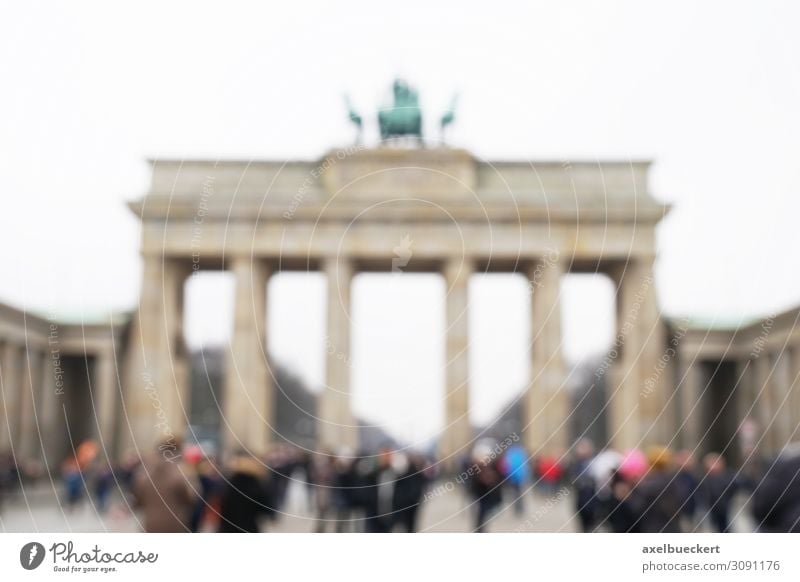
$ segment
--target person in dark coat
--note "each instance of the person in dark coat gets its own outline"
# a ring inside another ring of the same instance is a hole
[[[220,502],[220,521],[218,531],[222,533],[241,532],[260,532],[259,523],[261,517],[270,516],[274,511],[266,481],[266,471],[264,466],[257,460],[246,454],[237,454],[231,464],[230,475],[222,490]]]
[[[272,502],[276,511],[281,510],[284,504],[289,485],[296,468],[299,466],[296,452],[291,446],[284,444],[279,444],[270,450],[267,456],[267,466],[269,470],[270,489],[272,494]]]
[[[676,458],[676,464],[678,468],[676,476],[676,485],[682,500],[681,517],[681,529],[686,532],[690,532],[695,531],[697,524],[697,500],[699,493],[699,481],[696,472],[694,456],[690,450],[686,449],[677,453]]]
[[[369,458],[361,459],[359,463],[360,475],[360,484],[359,491],[365,519],[365,531],[369,533],[385,533],[391,530],[393,517],[392,510],[392,501],[394,484],[396,477],[391,466],[392,453],[391,449],[386,447],[381,449],[376,458]]]
[[[707,510],[713,528],[720,533],[727,533],[731,532],[730,509],[734,495],[739,490],[739,483],[734,472],[727,469],[724,459],[718,453],[709,453],[704,457],[703,462],[706,474],[700,483],[700,498],[703,505]]]
[[[629,497],[633,510],[637,517],[638,530],[644,533],[679,533],[681,509],[683,503],[680,490],[677,485],[675,473],[672,469],[672,456],[668,448],[662,447],[651,447],[647,452],[648,460],[650,467],[647,473],[633,488]]]
[[[209,516],[214,514],[209,509],[213,500],[216,491],[220,488],[221,476],[216,469],[213,462],[207,458],[202,458],[196,465],[196,471],[200,490],[200,494],[193,508],[190,525],[192,532],[200,532],[204,525],[204,520],[208,520]]]
[[[496,460],[488,456],[478,455],[474,466],[475,471],[468,481],[469,491],[476,501],[477,505],[474,533],[486,533],[486,525],[491,515],[501,503],[502,499],[501,489],[502,475]]]
[[[360,481],[357,466],[350,451],[346,451],[337,458],[334,464],[334,484],[332,492],[332,502],[335,509],[336,525],[336,532],[341,533],[355,531],[358,513],[362,508],[360,502],[361,498]]]
[[[417,518],[419,506],[427,484],[427,478],[424,472],[424,465],[422,459],[416,455],[396,454],[393,461],[393,467],[396,477],[394,487],[392,503],[393,529],[410,533],[417,532]]]
[[[632,485],[619,471],[615,471],[611,476],[609,483],[609,495],[603,502],[604,523],[615,533],[637,533],[641,531],[638,519],[631,497]]]
[[[783,453],[772,465],[768,467],[763,477],[758,483],[752,495],[751,510],[759,531],[779,533],[800,533],[800,450],[792,448]]]
[[[589,469],[594,457],[594,444],[588,439],[581,439],[575,447],[575,458],[568,471],[568,476],[575,494],[575,509],[580,521],[582,532],[592,532],[597,524],[599,509],[599,504],[595,479]]]

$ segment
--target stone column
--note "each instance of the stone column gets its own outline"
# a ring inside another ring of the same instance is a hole
[[[139,454],[148,453],[156,443],[171,443],[184,434],[188,413],[187,388],[180,373],[176,373],[176,351],[182,343],[181,330],[183,286],[189,271],[189,265],[156,254],[143,256],[144,268],[138,312],[134,315],[126,361],[127,377],[123,410],[122,437],[125,444]]]
[[[737,422],[734,462],[746,463],[749,459],[753,449],[754,441],[752,428],[755,410],[750,408],[754,404],[753,391],[753,371],[751,359],[747,355],[736,358],[736,377],[738,384],[734,393]]]
[[[188,425],[191,406],[188,367],[188,358],[184,333],[184,302],[185,284],[191,272],[191,265],[189,261],[172,260],[169,270],[165,274],[165,287],[169,289],[169,294],[165,294],[165,337],[168,341],[170,360],[170,378],[174,389],[171,393],[168,417],[176,435],[184,436]]]
[[[110,350],[98,353],[94,362],[93,377],[93,391],[92,395],[94,412],[96,417],[96,435],[102,450],[112,457],[115,451],[115,431],[118,387],[115,354]]]
[[[351,283],[353,275],[351,263],[345,257],[330,257],[325,259],[323,266],[327,279],[327,332],[325,341],[326,361],[326,385],[319,398],[318,423],[318,440],[321,447],[335,450],[340,447],[345,446],[354,449],[358,446],[358,428],[351,410],[350,393],[350,371],[351,365],[350,342],[350,305]]]
[[[702,438],[705,430],[703,420],[703,396],[706,387],[701,361],[693,359],[684,364],[682,376],[678,389],[680,400],[680,407],[682,418],[679,424],[682,424],[680,443],[682,447],[696,452],[700,451]]]
[[[26,460],[41,459],[40,439],[39,437],[41,428],[38,424],[39,403],[41,399],[42,376],[43,370],[41,352],[35,349],[26,349],[22,374],[23,378],[20,402],[19,421],[20,426],[19,435],[19,454],[21,458]]]
[[[637,334],[638,340],[636,364],[639,369],[639,384],[638,388],[640,436],[643,445],[653,444],[666,445],[672,441],[674,427],[670,407],[670,391],[666,367],[669,356],[666,352],[666,327],[662,321],[657,296],[652,259],[643,259],[636,262],[633,275],[635,284],[634,301],[640,304],[638,316],[635,320],[638,328]]]
[[[569,433],[571,407],[569,393],[566,386],[566,372],[562,355],[560,288],[564,267],[561,261],[543,260],[532,268],[529,278],[532,294],[531,355],[531,380],[525,396],[523,421],[524,441],[530,455],[535,456],[546,453],[559,455],[565,453],[570,444]]]
[[[635,259],[623,265],[614,273],[617,284],[617,357],[611,383],[608,387],[610,430],[612,445],[619,450],[641,447],[650,442],[657,442],[662,439],[659,414],[664,410],[662,383],[663,376],[656,378],[656,362],[660,359],[663,340],[656,301],[651,259]],[[645,382],[654,378],[657,383],[645,390]]]
[[[266,315],[267,285],[270,269],[265,260],[247,256],[235,256],[230,264],[235,280],[234,326],[226,369],[225,393],[222,398],[225,413],[222,425],[224,446],[228,452],[242,448],[256,455],[263,455],[272,436],[274,428],[274,395],[271,371],[269,367],[266,337]]]
[[[472,437],[472,430],[469,417],[469,333],[468,318],[469,295],[468,290],[470,276],[473,271],[473,264],[467,259],[449,259],[444,266],[444,275],[446,283],[446,381],[445,408],[445,426],[440,443],[440,461],[447,467],[452,469],[458,466],[462,458],[470,453]]]
[[[791,402],[790,355],[788,348],[775,353],[771,386],[773,394],[774,410],[774,426],[776,450],[780,451],[791,442],[794,430],[792,423]]]
[[[0,451],[8,451],[18,447],[17,434],[19,423],[19,410],[20,394],[22,390],[22,367],[20,361],[22,357],[21,348],[10,342],[5,342],[1,347],[0,358],[0,401]],[[14,452],[18,455],[19,451]]]
[[[739,416],[744,419],[748,418],[752,421],[756,412],[754,405],[755,401],[754,378],[753,362],[746,354],[738,359],[737,364],[737,374],[741,387],[737,404],[737,408],[739,412]]]
[[[789,376],[790,388],[789,407],[791,412],[792,440],[796,442],[800,440],[800,345],[794,345],[789,350]]]
[[[41,428],[43,457],[46,465],[52,473],[58,473],[62,459],[60,455],[63,445],[63,440],[61,436],[66,430],[62,427],[64,416],[64,401],[63,370],[61,366],[60,353],[57,342],[49,346],[42,363],[42,386],[39,423]]]
[[[755,405],[754,410],[754,416],[757,420],[760,433],[760,442],[757,448],[761,454],[771,454],[775,452],[774,433],[772,426],[773,405],[770,384],[770,379],[772,372],[768,352],[764,351],[751,360],[751,364],[753,371]]]
[[[10,429],[8,421],[8,410],[6,394],[10,392],[10,369],[6,354],[7,343],[4,341],[0,341],[0,454],[4,454],[10,447]]]

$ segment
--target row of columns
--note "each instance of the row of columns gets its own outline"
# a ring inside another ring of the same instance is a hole
[[[730,359],[736,366],[734,385],[728,387],[733,404],[739,442],[734,444],[745,453],[752,452],[763,455],[775,455],[786,445],[800,440],[800,345],[783,347],[780,351],[766,350],[756,353],[752,352],[743,357],[733,355]],[[701,447],[707,435],[709,418],[718,412],[707,408],[711,395],[713,370],[720,364],[720,360],[695,358],[685,363],[680,371],[679,386],[681,418],[681,445],[688,448]],[[754,422],[755,434],[749,434],[745,428],[745,422]]]
[[[188,422],[188,377],[181,321],[183,286],[189,271],[180,261],[147,255],[140,307],[132,335],[133,373],[129,376],[126,412],[133,444],[140,448],[182,434]],[[266,316],[267,284],[272,271],[268,260],[236,255],[227,264],[235,279],[234,325],[227,368],[224,400],[223,445],[228,450],[243,448],[260,454],[274,438],[274,382],[267,357]],[[649,264],[635,266],[618,274],[620,322],[625,323],[625,345],[613,366],[615,381],[611,388],[610,411],[613,444],[623,449],[641,445],[643,439],[660,439],[664,401],[659,391],[643,395],[642,384],[660,355],[663,342]],[[566,452],[569,446],[570,404],[562,348],[560,305],[560,283],[566,267],[561,260],[544,259],[529,266],[532,309],[531,381],[524,399],[523,441],[531,453]],[[318,443],[323,448],[357,447],[359,433],[350,407],[350,301],[353,264],[345,257],[325,257],[321,264],[327,279],[326,385],[318,401]],[[459,257],[442,261],[442,271],[447,285],[445,427],[440,440],[440,456],[453,464],[469,453],[473,434],[469,418],[469,363],[468,286],[475,265]]]
[[[52,384],[49,361],[44,350],[31,348],[8,341],[3,341],[0,345],[0,376],[2,389],[0,401],[0,453],[10,453],[17,463],[35,460],[43,460],[47,443],[42,444],[40,437],[45,438],[53,434],[54,422],[58,420],[54,412],[54,397],[49,388]]]
[[[749,400],[754,403],[752,415],[760,428],[759,447],[765,454],[775,454],[788,444],[800,440],[800,382],[800,346],[792,346],[778,351],[766,350],[748,359],[746,376]]]
[[[78,382],[78,375],[67,377],[62,366],[62,355],[57,341],[44,347],[35,347],[0,339],[0,453],[10,453],[17,462],[43,461],[52,467],[57,466],[72,447],[80,443],[69,443],[69,435],[84,431],[65,425],[64,403],[79,390],[89,387],[88,406],[79,422],[89,424],[88,433],[100,443],[101,447],[110,455],[115,454],[116,414],[119,397],[116,358],[111,348],[92,354],[90,367],[88,357],[84,361],[84,370],[88,370],[88,379]]]
[[[12,444],[16,444],[19,448],[23,448],[21,442],[21,413],[24,408],[23,401],[30,395],[23,387],[25,380],[25,360],[26,350],[24,345],[16,345],[10,342],[4,342],[0,347],[0,386],[1,390],[0,413],[0,451],[12,451]]]

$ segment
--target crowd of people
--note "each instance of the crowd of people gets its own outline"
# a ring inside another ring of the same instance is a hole
[[[583,531],[670,533],[709,531],[724,533],[732,532],[734,513],[743,514],[742,506],[734,507],[735,497],[739,494],[748,501],[750,515],[757,531],[778,532],[800,532],[800,450],[788,446],[777,458],[753,460],[736,470],[730,468],[722,454],[709,452],[697,460],[691,450],[672,451],[667,447],[653,446],[643,451],[633,450],[623,454],[607,450],[595,454],[592,443],[585,440],[578,443],[567,476],[574,493],[574,507]]]
[[[699,531],[705,521],[713,531],[725,533],[731,531],[731,509],[735,493],[752,488],[746,478],[729,470],[722,456],[712,452],[703,457],[701,466],[697,467],[692,452],[684,451],[674,454],[666,447],[651,447],[644,452],[632,451],[620,457],[617,467],[610,461],[602,461],[608,468],[605,474],[592,470],[591,445],[585,443],[579,449],[572,473],[576,492],[576,511],[584,531],[593,531],[598,528],[618,532],[668,532],[673,533]]]
[[[355,455],[349,451],[312,453],[287,444],[276,445],[262,458],[240,451],[220,459],[197,445],[184,446],[178,442],[163,443],[142,458],[128,453],[120,463],[111,463],[99,453],[98,445],[92,440],[82,442],[60,466],[61,506],[69,514],[88,499],[94,512],[103,516],[109,511],[138,513],[143,529],[149,532],[246,532],[267,531],[287,514],[298,508],[286,508],[291,484],[304,492],[303,513],[312,513],[315,531],[352,532],[413,532],[418,530],[418,512],[424,492],[435,475],[435,465],[421,454],[385,448],[371,455]],[[0,501],[15,489],[36,483],[24,476],[10,454],[0,459]]]
[[[290,482],[302,482],[306,492],[306,506],[313,509],[316,531],[412,532],[417,530],[417,514],[421,499],[430,477],[430,465],[419,455],[386,449],[369,456],[355,456],[346,452],[338,455],[328,452],[312,454],[287,445],[278,445],[263,460],[244,452],[235,453],[222,470],[214,459],[189,449],[188,462],[177,463],[156,453],[145,460],[133,481],[131,491],[134,503],[143,509],[145,531],[190,531],[255,532],[264,530],[270,523],[282,519]]]
[[[565,488],[569,490],[575,516],[583,532],[673,533],[707,531],[726,533],[733,531],[734,505],[737,494],[745,501],[755,530],[766,532],[800,532],[800,445],[786,447],[776,458],[751,460],[737,470],[730,468],[723,455],[715,452],[706,453],[698,463],[692,451],[686,450],[675,452],[664,446],[652,446],[644,451],[632,450],[622,453],[607,449],[597,453],[592,442],[585,439],[577,443],[569,456],[543,455],[531,459],[517,442],[497,453],[497,448],[476,446],[459,479],[467,484],[476,508],[473,532],[484,532],[496,511],[510,503],[517,514],[521,514],[527,491],[533,490],[546,497],[562,499]],[[735,509],[741,513],[743,503]]]
[[[578,447],[575,480],[582,489],[577,496],[577,509],[584,531],[592,531],[597,528],[618,532],[683,532],[712,531],[727,533],[731,531],[735,496],[740,493],[749,503],[750,516],[757,530],[779,532],[800,531],[798,516],[800,509],[800,471],[788,472],[786,467],[800,469],[800,458],[788,449],[776,459],[752,459],[738,470],[731,469],[723,456],[715,452],[706,453],[699,461],[690,450],[683,450],[676,453],[665,447],[654,446],[643,452],[631,451],[622,456],[616,466],[605,460],[611,471],[592,480],[592,448],[590,443],[584,443]],[[735,510],[741,515],[744,509],[740,507]]]
[[[141,459],[131,454],[115,465],[99,454],[95,442],[83,442],[61,466],[62,505],[68,512],[90,497],[94,512],[107,513],[115,497],[116,507],[137,510],[145,532],[266,532],[296,508],[287,508],[290,485],[301,492],[304,514],[311,514],[316,532],[418,532],[420,507],[438,494],[460,489],[466,510],[473,513],[473,532],[486,532],[498,511],[506,507],[518,517],[524,517],[529,504],[552,498],[571,498],[572,511],[582,531],[657,532],[734,531],[735,516],[743,511],[736,495],[745,500],[757,531],[800,532],[800,447],[788,447],[776,458],[731,469],[722,455],[711,452],[698,459],[688,450],[674,452],[663,446],[620,453],[608,449],[596,452],[590,440],[579,441],[568,456],[541,455],[531,458],[516,438],[502,441],[479,441],[455,471],[442,471],[434,458],[386,446],[373,454],[327,451],[312,453],[284,443],[275,446],[262,458],[241,451],[221,459],[196,445],[169,444],[178,454],[164,454],[164,445]],[[36,479],[14,465],[10,457],[0,457],[0,498],[27,479]]]

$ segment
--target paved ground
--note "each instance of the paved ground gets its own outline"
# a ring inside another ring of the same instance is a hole
[[[116,498],[105,515],[101,517],[88,499],[71,513],[59,505],[52,486],[48,484],[7,499],[0,514],[0,532],[30,532],[35,531],[58,532],[135,532],[141,530],[137,517],[125,505],[121,498]],[[511,532],[518,531],[533,532],[576,531],[577,526],[569,491],[565,489],[550,494],[536,493],[526,495],[520,514],[513,507],[506,505],[491,519],[488,530],[494,532]],[[420,530],[428,532],[472,532],[474,506],[459,489],[446,490],[440,487],[432,490],[434,495],[422,505],[420,517]],[[315,523],[309,510],[304,486],[298,484],[289,490],[286,511],[280,520],[268,526],[268,531],[285,532],[309,532],[314,530]],[[745,511],[741,511],[735,522],[736,531],[752,531],[752,524]]]

